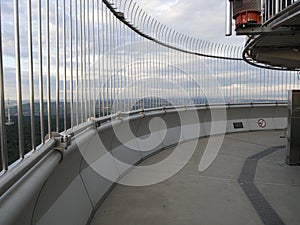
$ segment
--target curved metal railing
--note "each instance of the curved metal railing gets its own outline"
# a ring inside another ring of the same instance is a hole
[[[68,129],[72,131],[95,118],[104,118],[120,111],[129,113],[140,110],[200,104],[236,104],[250,102],[279,102],[288,100],[286,90],[299,87],[298,73],[266,70],[249,66],[241,58],[243,48],[239,46],[232,46],[214,43],[188,36],[164,25],[148,14],[132,0],[121,0],[113,2],[92,0],[35,0],[21,1],[15,0],[11,2],[1,2],[0,26],[0,93],[1,159],[3,172],[7,171],[11,162],[24,160],[27,151],[36,151],[52,138],[52,132],[67,133]],[[14,124],[9,126],[5,124],[8,113],[8,109]]]

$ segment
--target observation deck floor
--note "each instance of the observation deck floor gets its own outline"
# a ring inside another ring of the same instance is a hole
[[[259,132],[236,133],[226,135],[219,153],[214,161],[206,171],[198,172],[199,161],[208,142],[208,138],[197,139],[197,147],[192,157],[184,167],[174,176],[160,183],[148,186],[138,187],[126,186],[118,184],[107,197],[96,213],[91,223],[93,225],[157,225],[210,224],[214,225],[223,224],[243,224],[247,225],[270,224],[281,224],[294,225],[299,224],[300,218],[300,166],[290,166],[285,163],[285,139],[280,138],[284,131],[257,131]],[[171,147],[143,161],[140,165],[149,165],[160,161],[171,153],[175,148]],[[181,147],[189,147],[189,142],[185,142]]]

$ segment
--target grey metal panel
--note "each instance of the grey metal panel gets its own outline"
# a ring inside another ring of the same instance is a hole
[[[143,158],[147,157],[152,154],[158,151],[163,148],[162,141],[163,143],[163,137],[162,132],[158,131],[151,133],[152,137],[151,140],[149,139],[150,135],[146,135],[139,137],[141,140],[142,141],[138,141],[137,140],[140,151],[140,155],[141,154]]]
[[[183,139],[183,133],[182,126],[177,126],[179,127],[176,127],[168,129],[162,143],[163,146],[165,147],[181,142]]]
[[[49,209],[53,204],[63,193],[66,189],[74,180],[78,175],[79,170],[80,172],[80,165],[82,157],[78,150],[77,145],[73,145],[65,152],[63,161],[58,165],[49,178],[48,178],[40,192],[38,200],[36,202],[36,206],[33,217],[33,223],[38,222]]]
[[[232,109],[231,107],[227,109],[227,119],[229,120],[233,120],[233,119],[237,121],[241,119],[249,118],[248,117],[249,113],[249,109],[248,107],[242,108],[237,108],[233,107]]]
[[[91,199],[94,208],[96,206],[100,200],[101,200],[114,184],[113,182],[107,179],[102,176],[96,171],[91,167],[86,167],[81,173],[81,175],[83,182],[85,186],[90,199]]]
[[[159,118],[161,118],[165,121],[167,128],[171,128],[176,127],[181,124],[182,119],[180,118],[180,114],[183,114],[179,112],[179,113],[175,111],[176,112],[168,112],[165,114],[161,115],[161,117]]]
[[[114,133],[113,130],[109,129],[102,131],[104,130],[98,129],[98,133],[99,137],[105,148],[105,149],[110,150],[111,148],[112,142],[114,137]]]
[[[139,149],[136,139],[133,139],[129,141],[120,145],[117,147],[112,149],[111,152],[113,156],[117,159],[129,164],[132,165],[139,161],[141,159],[141,155]]]
[[[0,212],[1,224],[5,224],[8,225],[12,224],[16,225],[31,224],[32,214],[35,209],[35,204],[39,196],[39,192],[42,188],[45,182],[57,165],[61,159],[61,155],[57,152],[51,152],[43,159],[38,163],[17,182],[6,192],[0,197]]]
[[[134,122],[133,125],[127,118],[126,120],[122,120],[121,123],[118,124],[114,126],[112,126],[112,129],[114,138],[112,142],[111,149],[113,149],[129,141],[133,140],[136,136],[136,131],[138,127],[139,123]],[[135,125],[137,126],[132,126]]]
[[[194,124],[186,125],[182,126],[183,138],[183,140],[188,140],[196,138],[205,136],[205,133],[204,128],[202,123],[196,123]]]
[[[37,225],[61,224],[72,225],[79,225],[86,224],[92,211],[92,206],[87,194],[83,183],[79,175],[78,175],[63,191],[53,203],[47,210],[36,222]]]

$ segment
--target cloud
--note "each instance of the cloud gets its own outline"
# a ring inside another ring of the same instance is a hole
[[[157,18],[160,22],[177,31],[203,40],[207,40],[222,43],[228,43],[236,45],[240,45],[244,43],[245,39],[244,37],[238,37],[234,36],[230,37],[225,37],[225,1],[223,0],[210,1],[200,0],[167,0],[169,1],[161,0],[155,0],[151,1],[143,0],[136,1],[151,15]]]
[[[104,9],[103,28],[100,14],[100,42],[95,44],[96,54],[96,71],[98,67],[98,59],[100,58],[101,83],[117,71],[122,71],[124,76],[134,78],[135,73],[149,77],[157,73],[164,75],[168,73],[167,78],[175,81],[179,79],[184,81],[182,73],[191,75],[195,80],[199,79],[201,85],[205,86],[210,79],[202,79],[209,76],[218,81],[225,89],[231,88],[241,90],[248,86],[249,93],[255,85],[263,85],[269,88],[278,82],[291,83],[295,78],[288,80],[282,77],[279,73],[271,79],[262,80],[257,74],[262,74],[259,70],[249,66],[245,63],[238,63],[193,56],[181,53],[142,39],[123,26],[118,33],[118,40],[112,40],[112,30],[109,24],[111,17],[106,14],[108,10]],[[221,0],[214,1],[196,0],[185,1],[181,0],[137,0],[142,9],[150,15],[158,19],[160,23],[184,34],[211,42],[227,43],[242,46],[244,39],[235,37],[225,38],[224,30],[225,2]],[[14,31],[13,0],[3,0],[1,4],[3,55],[5,82],[8,92],[15,96],[15,58]],[[24,98],[28,98],[28,38],[27,28],[28,30],[27,0],[20,0],[20,33],[22,82]],[[50,38],[51,86],[55,89],[56,69],[56,26],[55,1],[50,1]],[[33,1],[32,9],[33,31],[34,79],[38,81],[39,73],[38,44],[37,1]],[[61,84],[63,77],[63,68],[62,9],[62,1],[59,1],[59,52],[60,58],[59,67]],[[46,81],[47,66],[46,61],[46,46],[45,1],[42,1],[43,63],[44,85]],[[66,2],[67,61],[67,79],[70,75],[69,16],[68,18],[69,1]],[[82,47],[87,57],[87,39],[83,46],[78,45],[79,73],[80,78],[82,66],[88,68],[88,63],[81,64]],[[217,54],[221,52],[217,44],[214,50],[210,44],[203,52],[207,54]],[[127,64],[133,64],[145,59],[145,65],[131,66],[130,70],[125,70]],[[73,28],[73,64],[75,61],[75,32]],[[182,85],[194,88],[194,83],[187,79]],[[91,44],[90,59],[92,64],[93,45]],[[78,5],[78,21],[82,20],[79,16],[81,6]],[[125,82],[117,80],[119,86]],[[38,85],[36,81],[34,86],[38,91]],[[87,36],[87,29],[84,29],[85,37]],[[80,36],[80,26],[77,34]],[[282,85],[278,88],[288,87]],[[227,51],[229,56],[232,51]],[[91,63],[91,75],[93,66]],[[116,84],[113,88],[119,88]],[[54,96],[56,90],[51,93]],[[100,46],[99,56],[97,53]],[[100,3],[100,12],[102,7]],[[90,10],[90,19],[92,14]]]

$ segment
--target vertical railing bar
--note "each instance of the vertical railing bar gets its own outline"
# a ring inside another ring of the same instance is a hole
[[[119,50],[118,50],[120,47],[119,40],[120,42],[119,35],[120,33],[118,24],[119,20],[118,19],[114,17],[115,19],[115,34],[116,32],[115,39],[116,39],[115,44],[114,52],[115,60],[115,69],[114,67],[115,81],[116,84],[115,89],[115,97],[114,95],[115,100],[115,104],[118,111],[122,111],[120,107],[120,103],[119,98],[120,90],[119,92],[120,84],[121,74],[118,74],[122,71],[119,71],[119,63],[120,63]]]
[[[108,115],[109,111],[108,110],[109,98],[108,100],[109,94],[108,85],[109,79],[108,81],[109,67],[109,58],[108,60],[109,54],[108,56],[109,52],[110,43],[109,40],[110,40],[109,37],[110,37],[108,19],[109,16],[107,7],[105,7],[106,23],[106,33],[105,31],[106,37],[106,50],[107,54],[106,63],[106,67],[105,82],[105,86],[104,86],[106,90],[104,91],[106,92],[105,99],[105,104],[106,114],[104,115]]]
[[[72,24],[73,26],[72,19],[73,21],[72,12],[72,1],[74,0],[70,0],[69,3],[69,35],[70,59],[70,121],[70,126],[73,130],[74,124],[74,118],[73,105],[74,101],[73,88],[73,29]]]
[[[84,100],[84,120],[87,121],[88,115],[88,111],[87,106],[88,108],[87,95],[87,82],[86,75],[87,77],[86,59],[87,59],[86,52],[86,32],[86,0],[83,0],[83,47],[84,45],[83,52],[83,63],[84,67],[83,70],[84,71],[83,76],[83,82]]]
[[[269,2],[271,1],[268,2],[269,8],[269,15],[268,19],[270,19],[273,15],[273,10],[272,12],[273,6],[274,5]],[[272,1],[274,0],[270,0]]]
[[[84,81],[84,66],[83,59],[84,61],[83,52],[84,47],[83,44],[83,1],[86,1],[84,0],[80,0],[80,50],[81,48],[80,52],[81,64],[80,68],[81,72],[81,92],[80,90],[81,98],[81,123],[83,123],[84,119],[84,89],[83,85]]]
[[[94,4],[95,4],[94,0],[92,2],[92,34],[92,40],[93,58],[93,117],[96,118],[96,87],[96,83],[95,66],[96,61],[95,60],[95,20],[94,16],[95,16],[94,12],[95,8]]]
[[[50,27],[49,16],[50,12],[49,7],[49,0],[46,0],[46,28],[47,26],[46,33],[46,51],[47,69],[47,99],[48,123],[48,128],[49,140],[52,136],[51,131],[51,83],[50,72],[51,74],[50,65],[51,67],[50,62]]]
[[[194,75],[195,85],[195,89],[194,93],[195,93],[196,100],[195,104],[199,104],[199,100],[200,94],[199,95],[200,90],[198,91],[199,87],[200,89],[199,85],[200,81],[196,78],[200,76],[199,69],[200,65],[199,64],[200,59],[199,57],[195,57],[195,71]],[[196,43],[195,50],[196,51],[200,50],[199,49],[199,44],[201,43],[199,39],[198,38]],[[226,67],[226,64],[225,65]]]
[[[261,6],[263,10],[262,14],[263,12],[262,16],[263,14],[263,22],[262,20],[263,24],[266,20],[266,16],[267,12],[266,13],[267,9],[266,11],[266,5],[265,0],[264,0],[261,2]]]
[[[91,117],[91,89],[90,91],[91,85],[91,77],[90,70],[91,72],[90,63],[90,13],[89,15],[90,7],[89,0],[87,0],[87,40],[88,44],[87,48],[88,60],[88,80],[87,89],[88,107],[88,119],[92,118]]]
[[[78,45],[79,47],[78,38],[78,0],[76,0],[75,3],[75,45],[76,49],[75,47],[76,54],[75,52],[76,62],[76,97],[76,113],[76,124],[78,127],[79,123],[79,88],[79,80],[78,76],[79,64],[79,59],[78,54],[79,50]]]
[[[146,101],[148,96],[146,95],[145,78],[145,56],[145,41],[144,37],[141,37],[142,46],[141,49],[141,55],[140,59],[141,69],[141,85],[142,100],[143,98],[141,110],[143,110],[145,107],[145,101]],[[143,24],[144,14],[146,13],[143,13],[141,21],[141,28],[144,33],[144,22]]]
[[[194,82],[195,84],[194,74],[196,69],[195,66],[195,56],[191,55],[190,56],[189,58],[191,62],[189,74],[192,74],[190,75],[189,76],[189,81],[190,79],[189,86],[190,88],[188,89],[189,91],[190,104],[194,105],[195,103],[195,86]],[[190,49],[193,51],[196,51],[195,47],[196,45],[196,39],[192,37],[190,45]]]
[[[102,111],[102,116],[106,115],[105,114],[105,101],[104,103],[105,97],[105,92],[104,88],[105,80],[105,75],[104,77],[105,72],[104,63],[105,65],[104,56],[105,51],[104,46],[105,41],[104,38],[105,38],[104,31],[104,5],[102,2],[101,7],[101,26],[103,31],[102,34],[102,77],[101,81],[102,81],[101,89],[101,93],[102,99],[101,97]],[[106,27],[105,25],[105,29],[106,31]],[[100,70],[99,68],[99,72],[100,74]]]
[[[268,10],[268,16],[267,21],[271,16],[271,12],[272,14],[271,10],[271,6],[267,0]]]
[[[66,55],[66,14],[65,12],[66,8],[66,4],[65,0],[63,0],[63,36],[63,65],[64,83],[64,131],[68,130],[67,129],[67,80],[66,63],[67,65],[66,58],[67,58]]]
[[[18,0],[14,0],[14,15],[15,35],[15,46],[16,76],[16,81],[17,101],[17,105],[18,123],[18,127],[19,147],[19,155],[20,159],[24,159],[24,143],[23,139],[24,135],[23,130],[23,122],[22,101],[22,92],[21,77],[21,73],[20,52],[20,45],[19,24],[19,2]]]
[[[225,67],[226,75],[225,79],[226,83],[226,85],[228,88],[226,90],[226,103],[230,103],[230,93],[229,95],[231,83],[229,81],[229,85],[227,82],[228,82],[227,78],[228,80],[228,76],[231,77],[231,73],[229,73],[230,68],[230,64],[229,60],[226,60]],[[226,51],[225,57],[226,56],[230,56],[230,54],[229,53],[231,48],[229,47],[231,46],[227,46]]]
[[[284,78],[282,78],[287,76],[281,76],[281,83],[282,85],[281,89],[283,89],[284,85]],[[281,98],[283,99],[284,98],[283,93],[282,91]]]
[[[280,9],[279,11],[279,0],[275,0],[275,6],[274,6],[275,8],[275,12],[276,14],[279,13]]]
[[[124,74],[124,68],[125,62],[123,62],[123,55],[122,55],[125,50],[125,47],[122,40],[122,23],[119,23],[121,22],[117,20],[116,27],[117,25],[118,33],[117,38],[118,40],[117,45],[120,50],[120,52],[118,55],[118,63],[117,67],[118,81],[118,97],[117,95],[118,100],[119,110],[125,112],[124,107],[125,98],[124,95],[125,94],[123,90],[124,80],[125,75]],[[120,0],[119,11],[122,11],[121,2]]]
[[[117,70],[116,70],[118,62],[118,56],[116,55],[117,51],[118,44],[117,46],[118,38],[117,21],[115,20],[117,20],[115,16],[113,16],[112,24],[113,28],[113,74],[113,81],[114,81],[113,85],[114,89],[113,94],[114,98],[113,99],[113,103],[115,110],[116,113],[118,109],[118,103],[116,94],[117,86],[116,82],[118,78],[117,74]]]
[[[237,65],[236,69],[238,73],[237,79],[236,83],[237,81],[237,89],[236,96],[237,102],[239,105],[240,101],[239,103],[240,99],[240,94],[241,90],[240,85],[240,65],[238,62]],[[239,47],[237,47],[236,50],[235,55],[238,55]]]
[[[102,115],[105,116],[105,91],[104,87],[105,83],[105,71],[106,71],[104,67],[105,61],[104,57],[105,49],[104,47],[106,34],[106,25],[105,28],[105,36],[104,33],[104,3],[102,3],[102,7],[101,9],[102,13],[101,17],[103,33],[102,31],[102,88]]]
[[[45,141],[44,138],[44,103],[43,84],[43,58],[42,39],[42,19],[41,4],[41,0],[39,0],[38,5],[38,28],[39,26],[38,33],[38,39],[39,57],[39,86],[40,104],[40,128],[41,142],[43,145]]]
[[[179,99],[180,101],[178,94],[178,86],[176,82],[177,82],[177,71],[178,73],[177,67],[172,74],[174,81],[172,87],[174,89],[175,89],[174,93],[175,101],[178,106],[179,103]],[[173,52],[175,53],[174,62],[176,64],[179,66],[179,56],[180,58],[179,52]],[[179,33],[177,32],[175,36],[174,44],[175,42],[178,46],[179,44],[179,40],[178,35]]]
[[[0,5],[0,125],[1,149],[2,169],[4,172],[8,170],[8,158],[7,139],[6,135],[5,116],[5,102],[4,85],[4,81],[3,64],[3,60],[2,41],[2,19],[1,6],[1,2]]]
[[[135,84],[136,71],[135,67],[136,69],[135,58],[135,54],[132,54],[132,59],[131,57],[133,73],[132,72],[133,77],[132,75],[132,79],[131,81],[133,85],[134,85],[132,89],[133,89],[133,106],[134,106],[133,110],[136,110],[136,102],[137,104],[136,99],[137,101],[136,96],[136,86]],[[136,2],[135,2],[132,8],[130,18],[131,23],[135,24],[134,23],[133,18],[133,14],[136,4]],[[135,32],[131,32],[133,33],[133,41],[132,43],[134,47],[133,50],[136,51],[135,49],[136,47],[136,34]]]
[[[181,71],[183,63],[182,64],[183,53],[181,52],[179,52],[178,62],[179,68],[180,70],[177,69],[177,74],[176,79],[178,83],[176,84],[177,88],[178,102],[179,105],[182,105],[182,101],[181,88],[181,73],[182,73]],[[178,41],[179,46],[182,47],[182,39],[183,35],[180,35],[180,37]]]
[[[148,95],[146,89],[147,91],[146,82],[146,76],[147,76],[145,71],[146,55],[146,40],[143,36],[141,41],[142,43],[142,56],[141,61],[142,65],[141,71],[142,69],[142,84],[143,102],[143,106],[142,110],[144,110],[148,100]],[[142,21],[141,19],[142,27],[143,32],[145,32],[145,24],[147,17],[147,15],[145,11],[142,16]]]
[[[175,79],[176,81],[175,86],[177,91],[176,92],[177,100],[177,104],[178,106],[181,105],[181,101],[182,101],[180,93],[181,90],[179,86],[180,86],[180,74],[181,70],[179,69],[183,68],[181,66],[181,62],[182,52],[179,52],[178,55],[178,59],[176,63],[177,63],[178,67],[177,69],[176,67],[175,74]],[[177,40],[178,46],[182,47],[181,46],[181,42],[182,34],[180,33]]]
[[[128,92],[124,90],[123,92],[124,94],[123,98],[124,102],[123,111],[126,112],[128,111],[127,105],[128,97]],[[127,85],[128,79],[128,77],[126,73],[127,72],[127,68],[125,66],[123,70],[124,76],[124,85]],[[122,31],[123,37],[127,37],[127,30],[125,24],[122,24],[122,28],[123,32]],[[126,47],[127,47],[125,38],[121,39],[123,40],[124,51],[125,53]],[[124,65],[128,64],[127,63],[126,58],[126,54],[123,54],[123,57]]]
[[[155,71],[159,70],[158,53],[158,45],[155,44],[155,63],[154,61],[155,65],[154,70]],[[158,91],[157,82],[156,83],[157,79],[154,79],[154,89],[156,90],[155,92],[155,96],[154,100],[155,104],[155,108],[159,107],[158,106],[158,96],[159,98],[157,91]],[[153,73],[156,74],[158,73]]]
[[[223,95],[221,93],[223,92],[219,86],[216,87],[218,88],[215,88],[215,92],[216,98],[218,102],[216,103],[222,103],[221,96],[219,95]],[[215,75],[219,75],[218,74],[221,68],[222,71],[223,70],[221,62],[221,61],[219,58],[215,60],[216,64]],[[219,43],[217,46],[215,44],[215,52],[214,54],[218,55],[222,55],[221,52],[222,47]],[[223,83],[222,79],[217,76],[215,76],[215,83],[217,83],[213,86],[217,85],[220,85],[222,88],[222,83]]]
[[[278,0],[273,0],[272,5],[272,11],[273,15],[272,13],[273,17],[276,13],[276,1]]]
[[[97,38],[96,38],[98,43],[98,47],[97,51],[98,57],[98,71],[97,69],[98,75],[98,87],[97,91],[98,95],[98,117],[101,117],[101,91],[100,93],[101,87],[101,82],[100,77],[101,79],[100,72],[100,66],[101,68],[100,62],[101,50],[100,43],[101,45],[100,34],[100,10],[99,1],[97,1]],[[103,30],[103,27],[102,28]]]
[[[180,63],[178,63],[182,65],[180,66],[179,79],[179,89],[180,101],[180,105],[182,106],[184,101],[183,96],[182,88],[183,76],[183,72],[181,71],[184,71],[184,54],[182,51],[180,54]],[[185,35],[182,35],[182,37],[180,41],[181,42],[180,44],[183,49],[184,47],[184,45]]]
[[[112,60],[113,42],[113,37],[112,20],[112,14],[113,13],[109,12],[109,42],[110,46],[109,51],[109,75],[108,73],[109,85],[110,90],[109,97],[109,103],[110,115],[112,112],[112,96],[113,92],[112,87],[113,84],[112,83],[113,76],[112,72],[113,72],[112,64]]]
[[[30,108],[31,128],[31,145],[32,149],[36,150],[35,128],[35,117],[34,98],[34,86],[33,67],[33,57],[32,38],[32,11],[31,6],[32,8],[31,0],[28,0],[28,47],[28,51],[29,75],[29,79],[30,99]]]
[[[59,38],[59,10],[58,1],[60,0],[56,0],[56,2],[55,7],[56,7],[55,11],[56,15],[55,14],[56,20],[56,131],[59,132],[59,113],[60,105],[59,107],[60,102],[60,98],[59,100],[60,94],[60,89],[59,85],[60,79],[60,71],[59,66],[60,68],[59,59]]]
[[[120,49],[124,46],[122,46],[121,35],[121,24],[119,20],[117,19],[116,19],[117,39],[117,48],[116,50],[118,54],[117,55],[116,73],[118,78],[117,87],[117,96],[118,107],[119,111],[123,111],[122,108],[122,82],[123,78],[122,71],[123,73],[122,62],[122,54],[121,56],[122,49]]]

